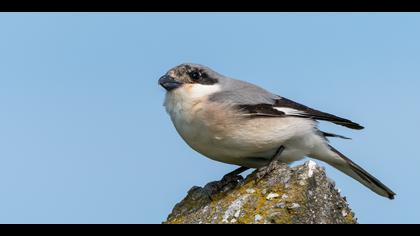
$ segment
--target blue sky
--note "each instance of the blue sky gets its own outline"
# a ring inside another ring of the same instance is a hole
[[[185,62],[205,64],[225,75],[255,83],[276,93],[318,109],[351,119],[365,126],[365,130],[355,131],[330,124],[320,123],[323,130],[349,136],[354,140],[332,140],[333,145],[392,188],[398,195],[394,202],[377,196],[358,183],[327,166],[327,172],[347,198],[360,223],[420,223],[420,210],[418,204],[420,172],[420,160],[417,153],[420,109],[420,14],[414,13],[140,13],[1,13],[0,21],[0,223],[159,223],[165,220],[174,204],[182,199],[190,187],[218,179],[235,167],[212,161],[191,150],[177,134],[163,108],[164,90],[158,86],[157,79],[173,66]]]

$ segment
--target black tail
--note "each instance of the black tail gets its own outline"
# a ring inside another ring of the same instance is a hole
[[[344,162],[342,163],[328,163],[336,168],[357,180],[364,185],[369,188],[373,191],[382,196],[386,197],[390,199],[394,199],[396,194],[389,188],[382,183],[376,178],[370,174],[358,165],[331,146],[330,145],[330,149],[340,157]]]

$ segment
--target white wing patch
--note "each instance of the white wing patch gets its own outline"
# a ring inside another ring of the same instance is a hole
[[[301,111],[291,108],[283,107],[273,107],[274,109],[279,111],[285,113],[285,115],[305,115],[305,113]]]

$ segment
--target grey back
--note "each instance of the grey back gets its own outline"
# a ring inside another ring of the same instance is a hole
[[[274,100],[280,98],[279,96],[275,95],[260,87],[253,84],[247,82],[229,78],[222,76],[218,79],[223,91],[216,93],[210,97],[210,100],[220,102],[224,102],[236,104],[247,104],[251,105],[258,104],[274,104]]]

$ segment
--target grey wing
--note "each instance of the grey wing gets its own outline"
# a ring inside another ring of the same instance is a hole
[[[232,103],[242,114],[251,118],[256,117],[284,117],[289,116],[307,118],[318,120],[327,121],[353,129],[359,130],[364,128],[364,127],[350,120],[327,113],[316,110],[282,97],[258,93],[238,93],[226,91],[227,92],[221,92],[210,98],[212,100],[221,102]]]
[[[359,130],[365,128],[360,125],[347,119],[313,109],[288,99],[271,93],[258,86],[243,81],[233,80],[228,80],[223,84],[224,90],[215,94],[210,97],[210,100],[225,103],[229,103],[238,108],[243,115],[251,117],[279,117],[292,116],[327,121],[353,129],[357,129]]]

